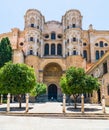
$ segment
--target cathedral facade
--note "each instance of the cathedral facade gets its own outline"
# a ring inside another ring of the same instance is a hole
[[[68,68],[72,66],[84,68],[86,72],[88,70],[92,67],[92,66],[96,64],[99,59],[109,50],[109,31],[97,30],[93,29],[93,25],[89,25],[89,29],[87,30],[83,30],[82,27],[82,18],[83,18],[79,10],[77,10],[73,9],[66,12],[62,17],[62,18],[61,22],[57,21],[45,21],[45,17],[41,14],[41,12],[35,9],[30,9],[25,13],[24,20],[24,29],[22,32],[21,30],[17,28],[13,28],[10,32],[2,34],[0,34],[0,40],[5,37],[9,37],[13,50],[13,62],[16,63],[24,63],[34,68],[36,75],[38,81],[41,82],[45,83],[47,86],[47,91],[46,95],[48,96],[48,99],[55,98],[53,99],[58,99],[62,94],[59,83],[60,79],[61,76],[65,74],[65,72]],[[87,74],[92,74],[92,72],[92,71],[89,73]],[[95,73],[94,69],[93,73]]]

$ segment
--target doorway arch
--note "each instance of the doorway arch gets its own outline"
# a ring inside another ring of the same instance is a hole
[[[101,93],[99,88],[97,92],[98,94],[98,103],[101,103]]]
[[[48,87],[48,99],[51,100],[57,100],[57,86],[54,84],[50,84]]]

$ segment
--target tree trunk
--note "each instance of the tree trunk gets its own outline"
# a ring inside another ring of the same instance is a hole
[[[22,101],[21,99],[21,95],[19,95],[18,98],[19,104],[19,108],[21,108],[21,102],[22,104],[21,100]]]
[[[76,101],[76,97],[74,97],[74,107],[76,110],[77,106]]]
[[[1,94],[0,100],[0,104],[4,103],[3,102],[3,95]]]
[[[70,107],[71,100],[70,99],[70,95],[68,95],[68,104]]]

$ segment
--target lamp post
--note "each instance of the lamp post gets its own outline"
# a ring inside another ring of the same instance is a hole
[[[66,113],[65,107],[66,105],[66,96],[67,95],[63,94],[63,113]]]

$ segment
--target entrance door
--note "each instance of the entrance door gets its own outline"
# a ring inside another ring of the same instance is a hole
[[[98,95],[98,103],[102,102],[101,101],[101,94],[100,89],[97,91]]]
[[[54,100],[55,99],[56,101],[57,97],[57,86],[54,84],[50,84],[52,85],[48,86],[48,99],[51,100],[49,99]]]

